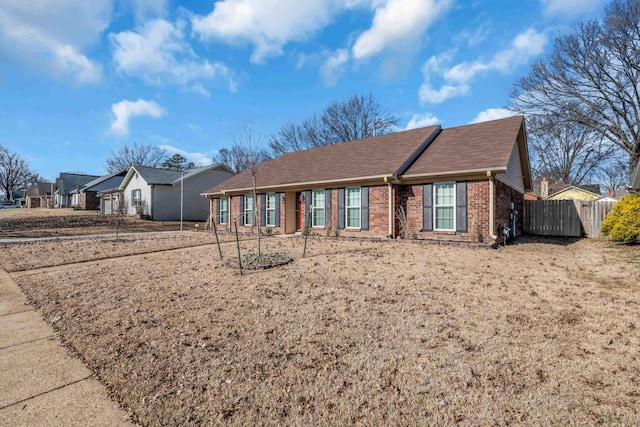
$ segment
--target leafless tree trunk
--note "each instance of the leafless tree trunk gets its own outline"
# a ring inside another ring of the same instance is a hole
[[[605,8],[605,18],[601,21],[589,21],[578,26],[569,34],[556,37],[552,53],[546,59],[535,62],[529,74],[515,82],[512,98],[512,108],[530,114],[554,114],[567,122],[585,126],[602,136],[603,140],[611,142],[629,154],[630,170],[634,170],[640,156],[640,2],[636,0],[615,0]]]

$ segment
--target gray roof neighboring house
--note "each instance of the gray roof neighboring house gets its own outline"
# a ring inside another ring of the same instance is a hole
[[[57,188],[56,184],[51,182],[39,182],[25,190],[25,197],[41,197],[50,196],[52,193],[52,189],[55,191]]]
[[[70,173],[60,173],[59,177],[56,179],[57,189],[54,194],[71,194],[75,190],[83,186],[87,183],[99,177],[95,175],[90,175]]]
[[[90,192],[101,192],[114,189],[117,189],[124,179],[128,171],[119,172],[101,176],[97,178],[86,183],[80,187],[76,188],[72,193]]]
[[[139,166],[132,166],[121,184],[121,188],[130,180],[130,176],[133,172],[137,172],[146,183],[150,185],[174,185],[179,183],[183,179],[187,180],[192,177],[210,169],[222,168],[232,172],[224,165],[219,163],[190,169],[183,172],[174,170]]]

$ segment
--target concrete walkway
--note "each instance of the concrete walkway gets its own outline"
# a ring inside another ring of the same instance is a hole
[[[127,414],[109,399],[106,388],[94,378],[91,371],[78,359],[70,356],[59,340],[54,331],[44,320],[39,312],[28,304],[25,296],[8,273],[0,269],[0,426],[131,426]]]

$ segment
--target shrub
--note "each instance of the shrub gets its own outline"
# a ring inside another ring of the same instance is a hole
[[[605,219],[602,224],[601,229],[602,233],[609,236],[612,241],[620,241],[630,243],[636,243],[640,242],[640,194],[631,194],[622,198],[613,208],[611,212]]]

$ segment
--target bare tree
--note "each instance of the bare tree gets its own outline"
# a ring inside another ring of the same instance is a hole
[[[629,184],[629,176],[628,163],[619,158],[609,159],[607,163],[600,167],[597,177],[600,185],[607,190],[609,196],[616,197],[618,193],[626,189]]]
[[[527,118],[528,131],[533,165],[536,175],[545,176],[551,180],[562,182],[571,185],[581,184],[590,179],[595,179],[599,169],[605,160],[612,156],[616,147],[603,141],[603,135],[586,126],[567,122],[560,117],[552,115],[534,115]]]
[[[132,165],[152,167],[159,167],[167,158],[167,151],[155,145],[141,145],[135,142],[132,146],[125,146],[121,148],[116,152],[111,151],[111,157],[106,160],[106,168],[109,173],[114,173],[129,169]]]
[[[4,194],[4,200],[12,200],[12,192],[15,190],[23,190],[36,182],[40,178],[38,174],[32,172],[25,161],[16,153],[10,151],[6,148],[0,145],[0,189]]]
[[[640,0],[615,0],[605,8],[605,18],[601,21],[589,21],[578,26],[569,34],[556,37],[553,50],[547,58],[534,63],[529,74],[516,81],[512,95],[512,108],[527,113],[548,113],[561,117],[567,122],[586,126],[602,136],[603,140],[609,141],[628,153],[630,166],[633,171],[640,157]]]
[[[261,132],[257,131],[251,125],[247,125],[239,131],[232,133],[232,139],[233,143],[232,148],[237,161],[244,169],[249,171],[252,177],[253,211],[253,220],[256,225],[257,251],[259,257],[261,253],[260,226],[261,226],[257,208],[257,180],[259,172],[261,169],[261,163],[268,158],[266,151],[262,148],[265,140],[264,136]]]
[[[214,162],[223,164],[230,168],[235,173],[239,173],[250,167],[255,163],[270,159],[269,153],[264,149],[258,146],[257,150],[248,149],[244,143],[243,137],[247,136],[237,134],[232,138],[233,142],[231,148],[223,148],[219,150],[218,155],[213,158]],[[246,128],[245,131],[240,132],[240,134],[246,133]]]
[[[326,108],[319,117],[315,114],[300,124],[289,122],[282,126],[277,135],[271,137],[269,145],[275,156],[289,152],[371,137],[388,133],[394,131],[399,119],[381,107],[370,92],[368,95],[354,95],[345,101],[335,101]]]

